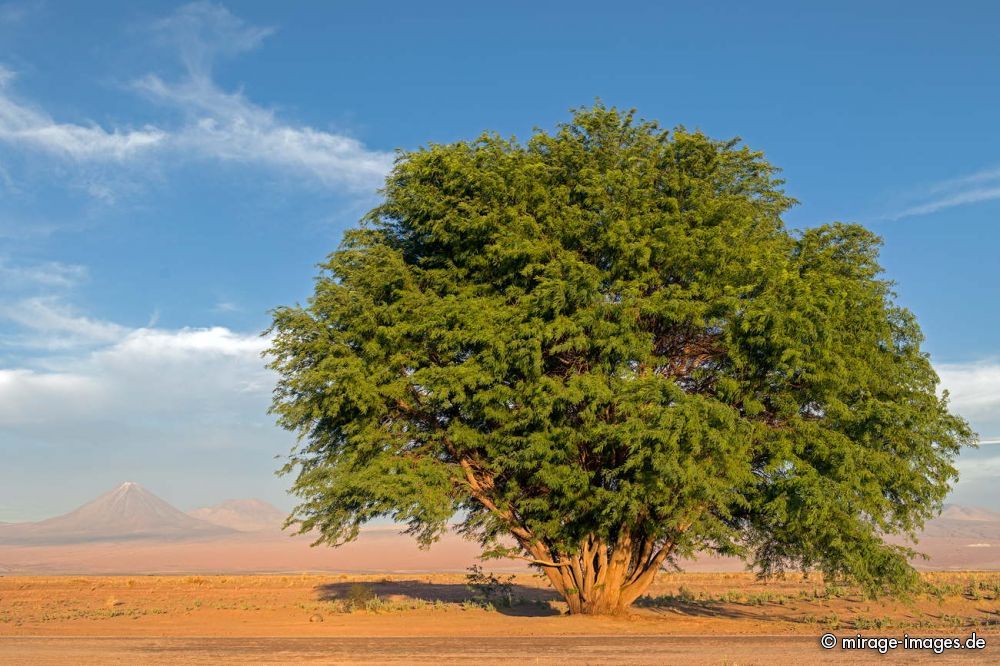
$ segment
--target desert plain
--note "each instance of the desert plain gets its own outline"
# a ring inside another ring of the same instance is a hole
[[[258,500],[235,500],[183,513],[137,484],[128,482],[73,511],[40,522],[0,525],[0,664],[427,663],[721,664],[930,662],[937,663],[997,663],[1000,634],[1000,514],[951,505],[921,533],[923,589],[907,598],[867,598],[859,589],[814,575],[790,574],[778,579],[759,580],[736,560],[707,557],[681,563],[684,572],[663,572],[627,616],[615,617],[571,616],[543,579],[517,560],[478,561],[478,546],[451,532],[425,551],[391,525],[365,529],[358,540],[341,548],[310,547],[309,535],[291,536],[280,529],[284,513]],[[822,649],[820,636],[968,638],[974,632],[986,642],[982,650],[862,650]],[[464,572],[479,563],[485,574],[471,581]]]
[[[1000,572],[924,572],[925,590],[907,599],[867,598],[856,589],[797,574],[764,582],[747,573],[663,573],[629,616],[620,617],[571,616],[542,580],[531,574],[498,575],[503,587],[471,585],[463,574],[140,575],[126,576],[0,576],[0,664],[191,663],[575,663],[579,664],[644,663],[724,664],[925,662],[930,663],[995,663],[1000,641]],[[974,631],[987,642],[984,650],[892,650],[883,655],[874,650],[823,650],[818,643],[821,635],[968,637]]]

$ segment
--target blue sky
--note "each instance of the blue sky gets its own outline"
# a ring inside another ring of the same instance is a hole
[[[184,508],[252,495],[289,507],[274,469],[293,441],[266,414],[271,381],[258,358],[270,308],[307,298],[316,266],[368,207],[396,149],[473,137],[486,128],[522,137],[567,119],[569,109],[601,99],[671,126],[682,124],[720,138],[739,136],[784,169],[788,191],[802,202],[786,219],[793,228],[840,220],[863,223],[886,238],[883,261],[903,303],[916,312],[927,337],[926,346],[955,404],[987,441],[1000,439],[1000,281],[997,277],[1000,204],[1000,51],[995,34],[1000,7],[991,2],[879,2],[761,3],[411,2],[69,3],[15,0],[0,7],[0,521],[36,519],[68,509],[124,480],[136,480]],[[999,508],[1000,445],[964,453],[954,501]]]

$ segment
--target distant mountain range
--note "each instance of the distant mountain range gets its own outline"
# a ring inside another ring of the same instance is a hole
[[[397,526],[372,527],[364,529],[358,541],[343,548],[312,548],[312,535],[294,535],[281,529],[286,515],[270,504],[256,499],[233,500],[183,513],[138,484],[128,482],[68,514],[33,523],[0,524],[0,574],[70,574],[243,573],[322,571],[438,571],[461,572],[477,561],[479,546],[453,533],[446,534],[430,551],[420,549],[412,538],[401,534]],[[493,571],[525,570],[522,562],[494,562]]]
[[[395,526],[366,528],[357,541],[338,549],[310,548],[311,536],[294,536],[280,530],[286,515],[268,503],[253,499],[233,500],[183,513],[138,484],[128,482],[69,513],[38,522],[0,524],[0,573],[128,573],[196,572],[211,573],[315,571],[460,571],[477,562],[478,546],[449,531],[429,551],[421,549]],[[915,548],[930,558],[913,561],[919,569],[944,570],[1000,569],[1000,511],[947,504],[939,517],[928,522]],[[702,556],[682,564],[683,569],[694,571],[740,571],[744,564],[732,558]],[[490,562],[492,570],[525,570],[524,562],[511,560]]]
[[[995,542],[1000,541],[1000,513],[988,509],[946,504],[940,516],[927,522],[921,536],[921,542],[932,539],[977,540],[984,542]],[[1000,542],[995,547],[1000,551]]]
[[[239,532],[280,528],[285,515],[274,507],[259,500],[235,500],[212,507],[201,508],[187,515],[135,482],[127,482],[69,513],[38,522],[0,524],[0,545],[42,545],[75,544],[109,541],[163,540],[173,541],[214,539]]]
[[[243,532],[254,532],[280,529],[286,519],[286,514],[267,502],[255,499],[239,499],[226,501],[214,506],[201,508],[189,512],[189,516],[217,525]]]
[[[992,521],[1000,521],[1000,512],[978,507],[968,507],[952,504],[945,504],[941,513],[938,519],[965,521],[987,522]]]

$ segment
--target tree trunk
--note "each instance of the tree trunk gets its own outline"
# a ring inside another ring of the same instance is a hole
[[[672,544],[655,544],[649,541],[635,542],[626,534],[622,534],[613,548],[590,537],[582,543],[579,554],[564,556],[552,553],[540,543],[531,544],[526,548],[534,558],[533,562],[542,568],[553,587],[567,603],[570,614],[613,615],[626,613],[631,606],[651,585],[658,571],[672,549]]]
[[[653,582],[656,573],[673,550],[675,542],[638,539],[623,526],[612,544],[591,534],[582,541],[577,552],[564,554],[552,550],[519,521],[511,509],[499,506],[489,495],[488,489],[493,486],[493,479],[487,475],[479,479],[473,461],[459,455],[454,446],[446,442],[462,469],[470,492],[481,504],[504,524],[524,551],[530,555],[527,559],[544,571],[553,587],[565,599],[571,614],[606,615],[625,613]],[[677,529],[677,535],[683,534],[691,524],[690,520]]]

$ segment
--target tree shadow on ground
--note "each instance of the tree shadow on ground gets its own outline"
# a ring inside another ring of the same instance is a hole
[[[559,615],[560,611],[553,607],[549,602],[561,600],[553,590],[515,584],[511,586],[511,604],[500,603],[500,599],[487,599],[464,584],[435,583],[417,580],[392,580],[394,581],[350,582],[339,582],[316,586],[317,598],[322,601],[346,600],[350,598],[353,589],[360,585],[368,588],[374,595],[387,600],[402,600],[406,599],[419,600],[432,603],[437,602],[463,604],[482,604],[486,601],[492,601],[494,608],[501,614],[512,616],[538,617]]]
[[[644,611],[658,615],[677,615],[706,618],[743,619],[752,619],[765,621],[770,619],[785,621],[787,618],[751,611],[750,607],[742,608],[738,604],[704,601],[689,601],[677,600],[663,601],[641,598],[634,604],[633,609]]]

